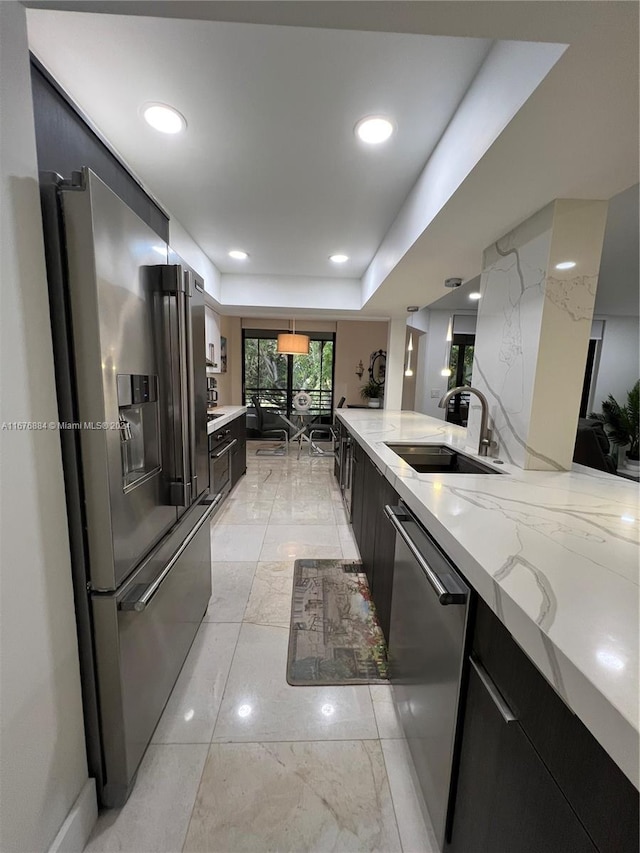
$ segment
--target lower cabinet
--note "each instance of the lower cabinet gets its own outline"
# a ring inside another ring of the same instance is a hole
[[[381,473],[376,471],[379,482],[379,488],[377,494],[377,509],[375,517],[373,534],[374,540],[372,595],[378,616],[379,622],[387,643],[389,639],[395,546],[395,532],[384,511],[385,505],[398,505],[399,497],[391,485]]]
[[[231,422],[230,426],[232,438],[236,439],[236,445],[232,448],[231,453],[230,465],[231,471],[231,487],[232,489],[246,471],[246,440],[247,436],[246,421],[246,416],[243,414]]]
[[[388,641],[391,604],[395,535],[392,527],[384,513],[384,505],[397,503],[398,497],[394,489],[358,443],[354,440],[353,456],[354,460],[353,472],[353,500],[352,519],[354,535],[360,551],[361,558],[383,633]]]
[[[445,848],[446,853],[636,853],[640,849],[638,791],[554,690],[487,605],[479,597],[469,623],[468,652],[461,694]],[[395,543],[395,533],[384,513],[384,506],[398,504],[398,495],[355,439],[353,443],[352,525],[385,638],[389,639]]]
[[[359,549],[362,555],[364,538],[363,523],[363,513],[365,501],[364,482],[366,454],[356,440],[352,438],[352,468],[351,475],[352,479],[351,502],[351,521],[355,538]]]
[[[478,600],[471,645],[466,694],[463,690],[459,760],[452,792],[447,853],[617,853],[636,853],[639,848],[638,819],[638,792],[577,717],[568,708],[486,604]]]
[[[596,848],[515,718],[508,718],[494,689],[471,668],[469,678],[459,772],[450,844],[445,848],[452,853],[571,853],[596,853]]]

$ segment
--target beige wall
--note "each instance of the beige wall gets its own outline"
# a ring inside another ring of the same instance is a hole
[[[2,473],[0,593],[0,715],[2,722],[0,745],[0,849],[5,853],[34,853],[47,850],[87,781],[87,773],[64,489],[59,436],[56,430],[2,431],[0,449]],[[2,309],[0,421],[50,422],[58,420],[39,199],[25,13],[20,3],[0,3],[0,94],[2,106],[1,151],[1,205]]]
[[[242,335],[241,318],[221,315],[219,317],[221,335],[227,338],[227,372],[216,374],[218,384],[218,405],[241,405],[242,357]]]
[[[360,388],[368,381],[368,368],[371,354],[379,349],[387,350],[388,326],[387,321],[337,321],[336,327],[335,383],[334,398],[337,403],[341,396],[345,396],[348,404],[363,404],[360,394]],[[355,374],[356,366],[361,359],[365,370],[361,380]]]
[[[351,404],[361,404],[360,387],[368,380],[367,370],[371,353],[387,347],[388,323],[376,321],[341,321],[305,320],[296,320],[296,329],[300,331],[327,331],[336,333],[335,374],[335,403],[344,395]],[[228,373],[218,375],[219,405],[240,405],[242,401],[242,328],[283,330],[290,328],[290,320],[286,318],[243,318],[220,315],[221,333],[228,338]],[[361,358],[366,371],[360,381],[355,373],[356,365]]]

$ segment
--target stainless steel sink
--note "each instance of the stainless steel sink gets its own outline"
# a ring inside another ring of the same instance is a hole
[[[385,443],[389,448],[412,467],[416,471],[420,473],[478,474],[503,474],[492,465],[482,463],[445,445],[421,444],[403,444]]]

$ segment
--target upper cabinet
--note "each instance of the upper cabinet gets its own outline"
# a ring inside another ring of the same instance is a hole
[[[221,372],[221,349],[220,320],[219,316],[209,307],[205,305],[205,331],[207,367],[210,372],[217,373]]]

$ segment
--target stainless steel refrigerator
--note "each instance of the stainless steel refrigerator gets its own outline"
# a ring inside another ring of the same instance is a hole
[[[66,181],[51,173],[40,176],[58,397],[90,772],[96,779],[102,805],[122,806],[131,791],[142,758],[206,610],[211,592],[209,521],[217,506],[209,499],[203,280],[90,170],[85,169]]]

